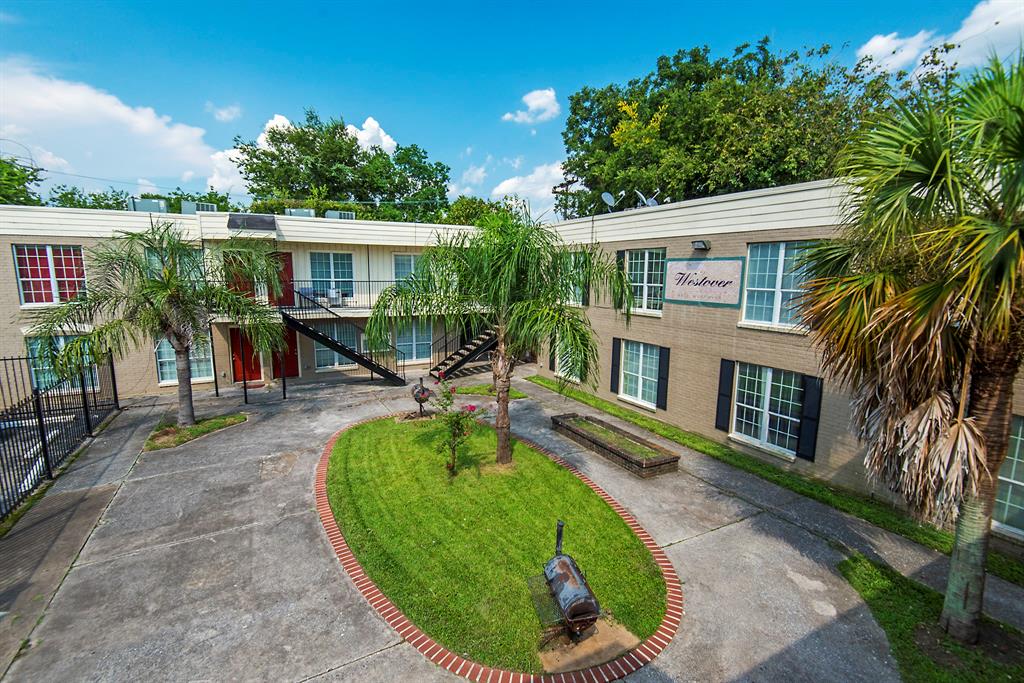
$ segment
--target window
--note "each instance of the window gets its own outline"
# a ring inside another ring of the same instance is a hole
[[[999,524],[1024,534],[1024,418],[1015,415],[1013,417],[1007,458],[1001,467],[998,478],[999,484],[992,518]]]
[[[735,412],[733,432],[763,444],[779,448],[789,453],[796,453],[798,442],[803,399],[803,379],[799,373],[739,362],[735,392]]]
[[[205,265],[203,259],[203,251],[199,248],[193,248],[186,259],[179,261],[177,270],[182,277],[192,282],[201,282],[205,274]],[[145,248],[145,255],[147,264],[151,277],[161,278],[164,264],[160,254],[152,248]]]
[[[393,254],[393,268],[395,281],[403,280],[411,276],[415,273],[420,257],[418,254]]]
[[[633,288],[634,304],[639,310],[654,311],[661,311],[663,306],[665,269],[665,249],[628,250],[625,255],[627,273]]]
[[[566,367],[566,355],[563,350],[561,342],[555,342],[554,366],[554,370],[557,375],[573,382],[582,383],[581,378],[576,375],[571,368]]]
[[[583,306],[585,297],[585,291],[584,287],[577,285],[573,285],[570,297],[567,303],[572,305]],[[574,271],[582,270],[585,257],[585,254],[581,252],[572,252],[568,254],[569,262],[569,267]]]
[[[353,270],[353,259],[351,253],[334,253],[310,252],[311,275],[313,280],[313,287],[317,296],[331,296],[333,291],[336,295],[352,297],[354,293]]]
[[[206,339],[197,339],[193,344],[189,353],[192,381],[214,380],[212,353],[211,345]],[[162,339],[155,345],[155,353],[158,379],[159,383],[172,383],[178,381],[174,348],[167,339]]]
[[[620,395],[633,399],[647,405],[655,406],[657,401],[660,347],[653,345],[627,340],[622,341],[622,374],[620,386]]]
[[[14,256],[22,305],[57,303],[73,299],[85,287],[85,269],[81,246],[55,245],[14,245]]]
[[[793,326],[800,323],[794,300],[803,292],[801,288],[806,276],[798,264],[801,252],[808,246],[809,242],[787,242],[783,243],[758,243],[749,245],[745,296],[744,321]]]
[[[409,362],[421,360],[427,360],[431,359],[432,333],[432,323],[430,318],[415,318],[411,321],[405,321],[399,325],[396,331],[395,347],[404,354],[404,361]]]
[[[322,321],[313,324],[314,328],[326,335],[357,351],[363,351],[360,341],[360,329],[350,323],[334,321]],[[352,360],[317,342],[314,342],[315,369],[342,368],[350,367],[354,365]]]
[[[41,348],[42,338],[36,337],[27,337],[26,342],[28,355],[31,359],[30,364],[31,379],[33,388],[44,390],[58,383],[60,379],[57,375],[44,356]],[[53,338],[58,353],[72,340],[79,335],[61,335]],[[87,374],[87,387],[92,388],[98,386],[98,376],[95,366]],[[77,377],[70,382],[73,387],[78,388],[80,384]]]

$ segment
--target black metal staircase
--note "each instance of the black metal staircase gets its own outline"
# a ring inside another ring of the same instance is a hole
[[[482,358],[485,354],[494,349],[497,343],[497,338],[494,330],[485,330],[467,342],[460,345],[452,343],[447,335],[442,341],[445,345],[440,361],[436,362],[429,372],[430,376],[451,378],[470,363]]]
[[[345,357],[370,371],[371,377],[375,374],[396,385],[405,385],[404,354],[393,346],[389,345],[374,349],[357,350],[315,327],[317,322],[333,322],[350,323],[349,319],[339,315],[296,289],[294,293],[294,300],[288,304],[278,303],[279,311],[286,326]]]

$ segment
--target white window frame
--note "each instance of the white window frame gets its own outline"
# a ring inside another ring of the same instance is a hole
[[[314,340],[314,354],[313,359],[314,373],[350,370],[358,366],[355,362],[330,348],[325,346]],[[337,331],[337,325],[350,324],[355,331],[356,351],[365,352],[365,333],[353,324],[325,319],[314,323],[314,327],[319,331],[337,340],[341,336]],[[333,354],[335,361],[334,365],[318,365],[317,350],[324,350]],[[321,326],[330,326],[330,331],[325,331]],[[336,362],[340,359],[348,361],[343,363]]]
[[[53,368],[49,366],[35,366],[36,355],[32,352],[32,340],[39,338],[35,336],[25,336],[26,354],[30,359],[29,363],[30,381],[33,388],[39,388],[36,373],[53,373]],[[95,364],[93,363],[87,383],[87,389],[94,390],[100,388],[99,375]],[[69,340],[79,337],[79,334],[69,333],[54,336],[57,341],[58,350],[62,350]],[[70,378],[71,383],[69,390],[79,390],[77,378]],[[44,389],[49,387],[41,387]]]
[[[805,325],[801,322],[781,322],[781,316],[784,293],[803,292],[802,288],[798,289],[782,288],[787,251],[794,248],[806,248],[812,240],[794,240],[785,242],[753,242],[747,244],[747,264],[743,287],[743,292],[741,308],[741,324],[746,326],[774,328],[789,331],[800,331],[805,329]],[[748,283],[752,275],[751,260],[751,249],[756,246],[766,245],[779,244],[780,248],[776,267],[775,282],[772,289],[761,287],[750,287]],[[774,292],[772,321],[753,320],[747,317],[747,306],[748,294],[751,290],[761,292]]]
[[[665,270],[667,266],[667,250],[662,247],[631,249],[625,251],[623,266],[626,272],[627,278],[632,278],[629,266],[631,254],[641,253],[644,255],[643,262],[644,267],[642,272],[643,282],[639,283],[629,280],[632,288],[641,287],[642,294],[638,299],[634,293],[634,303],[638,305],[632,310],[643,314],[661,316],[664,307],[665,291]],[[661,256],[662,268],[662,281],[661,285],[650,284],[652,253],[656,252]],[[650,292],[651,287],[661,287],[660,304],[658,308],[649,308],[648,304],[653,297]]]
[[[653,381],[643,376],[644,360],[643,347],[652,347],[659,350],[655,357],[660,367],[660,349],[658,345],[632,340],[622,339],[620,346],[618,398],[652,410],[657,410],[657,396],[658,374],[656,369],[654,380],[655,388],[655,402],[649,402],[643,399],[644,382]],[[640,346],[639,362],[638,369],[637,396],[628,395],[625,390],[626,362],[627,344],[636,344]]]
[[[779,446],[768,441],[769,425],[772,416],[791,422],[795,422],[797,426],[797,434],[799,439],[799,428],[802,418],[794,418],[770,410],[774,372],[790,372],[799,377],[800,373],[749,363],[737,362],[734,377],[731,402],[731,411],[730,438],[751,444],[761,449],[781,454],[790,459],[795,459],[796,451]],[[762,371],[762,382],[763,390],[760,406],[738,403],[738,391],[741,374],[739,365],[745,365],[758,368]],[[754,437],[738,431],[737,424],[740,404],[745,408],[759,411],[759,437]],[[803,411],[803,396],[801,396],[800,410]]]
[[[346,251],[309,251],[310,282],[314,289],[314,296],[329,296],[330,290],[339,290],[339,297],[341,293],[337,283],[349,283],[351,291],[350,297],[356,297],[355,287],[356,277],[356,260],[354,252]],[[325,255],[329,256],[331,274],[331,278],[319,278],[314,275],[313,262],[314,255]],[[347,255],[351,263],[351,277],[347,278],[341,278],[337,276],[335,256]],[[327,289],[328,291],[321,294],[316,291],[315,283],[324,281],[329,282]]]
[[[583,302],[585,291],[585,287],[574,288],[565,304],[577,307],[583,307]],[[578,261],[584,254],[584,252],[578,251],[572,251],[568,253],[570,261],[570,267],[574,269],[578,267]]]
[[[417,327],[421,324],[421,320],[427,319],[429,339],[429,349],[426,357],[409,357],[407,354],[403,360],[404,363],[423,363],[431,360],[432,356],[432,350],[434,339],[434,327],[432,319],[416,316],[407,321],[412,332],[412,345],[413,353],[415,354],[417,346],[424,342],[417,337]],[[396,349],[398,349],[398,341],[399,329],[397,324],[394,331],[394,338],[393,342]]]
[[[392,279],[396,282],[400,280],[397,274],[396,257],[411,257],[412,261],[412,267],[411,274],[415,273],[420,259],[423,253],[401,252],[392,252]]]
[[[997,500],[994,506],[992,524],[994,528],[1003,533],[1024,540],[1024,529],[999,521],[995,519],[996,509],[999,506],[1004,504],[998,501],[999,496],[997,491]],[[1005,482],[1008,484],[1024,488],[1024,481],[1007,476],[1003,476],[1001,468],[997,478],[998,482]],[[1024,420],[1021,416],[1015,415],[1012,418],[1014,422],[1011,432],[1010,441],[1012,446],[1015,439],[1020,439],[1016,434],[1016,428],[1021,420]],[[1008,457],[1004,460],[1003,467],[1005,467],[1006,463],[1012,460]],[[1018,445],[1017,448],[1024,448],[1024,445]]]
[[[194,373],[194,364],[197,358],[193,355],[198,345],[193,344],[190,350],[190,365],[193,369],[190,384],[206,383],[214,381],[215,375],[213,359],[213,349],[212,344],[208,340],[204,346],[209,350],[210,368],[210,374],[201,376]],[[173,380],[160,378],[160,361],[159,352],[161,344],[166,344],[171,347],[172,352],[174,351],[173,347],[165,337],[154,342],[153,354],[157,375],[157,380],[158,386],[178,386],[176,362],[176,355],[174,360],[175,364],[174,366],[175,376]]]
[[[85,261],[85,253],[82,245],[74,244],[56,244],[18,243],[12,245],[12,254],[15,278],[17,283],[19,294],[19,303],[22,308],[35,308],[55,306],[65,302],[61,300],[57,280],[56,270],[54,264],[53,247],[78,249],[82,260],[83,273],[79,292],[87,287],[87,271]],[[18,266],[18,247],[45,247],[50,285],[50,293],[53,300],[49,302],[26,302]]]

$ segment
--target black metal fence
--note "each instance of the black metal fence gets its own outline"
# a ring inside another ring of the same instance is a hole
[[[29,496],[42,480],[53,477],[54,473],[109,414],[119,408],[115,374],[111,356],[107,355],[103,360],[84,369],[77,377],[60,378],[37,357],[14,357],[0,358],[0,519],[4,518]]]

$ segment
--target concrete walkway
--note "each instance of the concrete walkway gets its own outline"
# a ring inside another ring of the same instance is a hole
[[[38,604],[11,623],[10,615],[0,620],[0,643],[29,641],[3,680],[228,680],[437,681],[454,679],[429,663],[380,620],[346,578],[326,540],[313,505],[312,485],[317,458],[329,435],[344,425],[385,412],[412,409],[408,389],[359,385],[337,390],[295,392],[286,403],[267,391],[254,394],[249,422],[178,448],[137,456],[141,441],[165,407],[140,405],[120,416],[82,459],[0,544],[0,563],[34,536],[64,548],[47,562],[23,562],[11,581],[8,566],[0,564],[0,597],[15,605]],[[526,382],[516,383],[534,399],[513,402],[514,429],[564,455],[631,510],[665,549],[683,579],[686,613],[675,642],[650,666],[632,678],[638,681],[791,679],[888,681],[899,679],[884,636],[862,601],[834,569],[843,556],[829,538],[876,553],[903,570],[928,581],[944,572],[944,557],[698,454],[684,452],[681,472],[642,482],[549,430],[550,414],[590,409]],[[995,580],[990,583],[993,612],[1013,624],[1023,625],[1024,590]],[[65,514],[79,541],[63,543],[42,525],[61,511],[60,497],[67,494],[90,501]],[[200,415],[236,411],[237,399],[200,400]]]

